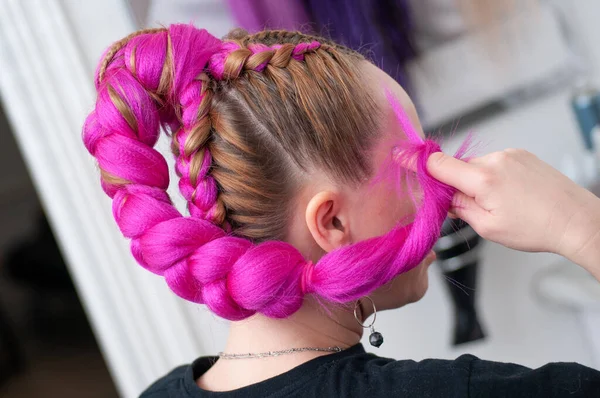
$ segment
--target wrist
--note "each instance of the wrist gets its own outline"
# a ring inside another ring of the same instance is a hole
[[[596,278],[600,279],[600,198],[588,192],[588,196],[571,217],[565,231],[557,253],[565,257],[571,261],[583,267],[593,274]]]

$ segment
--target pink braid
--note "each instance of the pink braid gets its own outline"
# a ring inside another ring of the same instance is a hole
[[[173,125],[172,115],[180,112],[181,128],[178,141],[183,147],[186,135],[206,114],[197,112],[204,92],[201,76],[210,56],[223,44],[205,31],[182,25],[172,25],[169,30],[138,34],[114,45],[119,49],[109,51],[97,72],[96,82],[98,94],[95,110],[89,115],[84,126],[83,140],[90,153],[96,157],[105,177],[102,182],[105,191],[113,200],[113,214],[124,236],[130,238],[132,254],[141,265],[152,272],[163,276],[172,290],[184,299],[205,304],[215,313],[228,319],[242,319],[258,311],[273,317],[284,317],[297,310],[303,301],[298,280],[305,260],[295,248],[282,242],[268,242],[257,247],[244,239],[227,236],[223,230],[203,218],[215,203],[217,184],[206,176],[210,161],[209,153],[198,176],[199,184],[195,187],[190,185],[189,160],[192,155],[183,150],[176,167],[182,176],[181,189],[184,196],[190,199],[192,218],[182,216],[172,205],[165,191],[169,181],[166,160],[151,147],[156,143],[161,122]],[[161,91],[166,69],[170,66],[174,69],[166,91]],[[156,100],[172,104],[174,112],[162,110]],[[279,276],[265,283],[265,273]]]

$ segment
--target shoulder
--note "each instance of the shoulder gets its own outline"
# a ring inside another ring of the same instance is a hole
[[[600,396],[600,372],[576,363],[551,363],[536,369],[531,369],[520,365],[482,360],[472,355],[463,355],[453,360],[429,359],[420,361],[400,360],[378,357],[372,354],[360,354],[328,365],[327,382],[341,396],[359,396],[382,397],[401,395],[413,396],[474,397],[577,397]],[[326,396],[339,396],[332,394]]]
[[[327,365],[327,372],[320,377],[327,377],[326,384],[332,388],[331,394],[325,396],[355,396],[386,397],[391,395],[424,396],[464,397],[468,395],[468,390],[471,362],[478,358],[470,355],[464,355],[454,360],[427,359],[422,361],[402,360],[395,360],[376,356],[372,354],[364,353],[333,362]]]
[[[140,396],[140,398],[155,398],[167,396],[178,396],[171,393],[178,392],[183,393],[185,376],[186,372],[190,369],[190,365],[184,365],[176,368],[150,385]]]
[[[353,359],[350,365],[363,373],[373,376],[397,376],[408,375],[416,373],[424,375],[429,374],[435,377],[446,377],[451,374],[457,376],[461,375],[468,376],[472,362],[479,359],[472,355],[463,355],[454,360],[434,359],[427,359],[419,361],[409,360],[398,360],[382,357],[367,353],[362,356]]]
[[[486,361],[475,358],[471,363],[470,390],[472,394],[484,396],[544,397],[581,397],[600,396],[600,371],[575,363],[556,362],[547,364],[538,368],[533,369],[516,364]]]

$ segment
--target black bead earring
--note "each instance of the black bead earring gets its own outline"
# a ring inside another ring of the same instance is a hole
[[[357,300],[354,309],[354,316],[358,323],[364,328],[369,328],[371,333],[369,337],[369,341],[372,346],[376,347],[380,347],[383,343],[384,340],[382,334],[374,330],[374,325],[376,318],[376,307],[374,301],[368,296],[364,297],[371,302],[373,309],[373,318],[372,322],[368,325],[364,325],[358,316],[357,310],[360,306],[361,299]]]

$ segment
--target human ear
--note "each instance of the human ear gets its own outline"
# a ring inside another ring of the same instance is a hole
[[[346,209],[343,206],[343,199],[339,193],[328,191],[322,191],[312,197],[307,206],[305,217],[308,228],[314,240],[325,252],[329,252],[351,242],[349,226],[349,219],[345,213]]]

